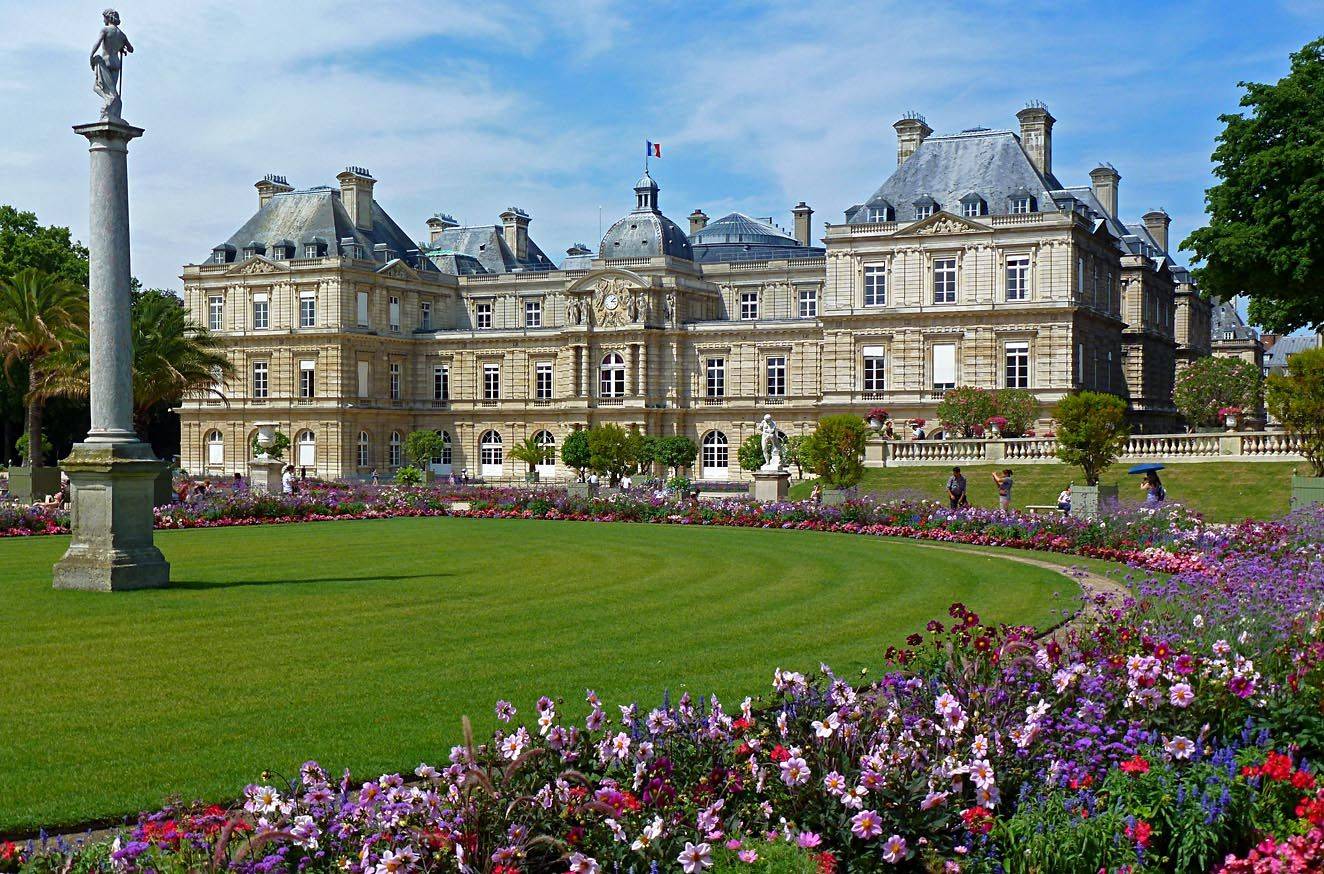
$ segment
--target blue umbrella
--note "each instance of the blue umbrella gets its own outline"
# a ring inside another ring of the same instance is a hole
[[[1144,463],[1132,466],[1128,471],[1129,474],[1140,474],[1165,469],[1165,465],[1158,463]]]

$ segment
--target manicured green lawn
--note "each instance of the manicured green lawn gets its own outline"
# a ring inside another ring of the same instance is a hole
[[[1067,604],[1051,595],[1075,591],[1057,572],[880,539],[803,532],[531,521],[399,519],[157,533],[177,581],[171,590],[104,594],[52,591],[50,570],[68,539],[49,537],[0,541],[0,831],[75,823],[156,806],[170,793],[210,800],[230,799],[265,769],[291,775],[309,757],[365,777],[443,760],[460,735],[460,715],[471,714],[479,731],[491,729],[493,702],[507,697],[527,716],[540,693],[566,697],[564,712],[584,712],[584,689],[597,689],[609,707],[636,699],[645,707],[659,703],[664,690],[738,698],[767,691],[775,666],[812,671],[824,660],[845,676],[881,663],[881,652],[960,599],[994,621],[1050,623]]]
[[[1257,462],[1251,463],[1173,463],[1160,473],[1170,500],[1185,504],[1213,521],[1239,521],[1246,518],[1269,519],[1287,514],[1291,472],[1304,463]],[[860,489],[886,497],[905,493],[936,500],[945,500],[945,485],[951,470],[946,466],[868,469]],[[1015,484],[1013,494],[1015,506],[1056,504],[1057,495],[1073,480],[1084,483],[1078,469],[1049,464],[1013,465]],[[962,466],[968,482],[971,504],[995,508],[997,501],[991,474],[995,465]],[[1138,477],[1125,474],[1128,464],[1120,463],[1103,476],[1103,483],[1118,483],[1123,501],[1142,502]],[[802,481],[791,488],[791,498],[808,498],[813,484]]]

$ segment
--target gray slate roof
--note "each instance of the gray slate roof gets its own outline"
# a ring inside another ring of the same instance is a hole
[[[444,230],[435,242],[426,247],[424,252],[442,272],[451,272],[442,265],[447,263],[446,256],[460,255],[467,256],[482,267],[481,273],[507,273],[519,270],[555,270],[555,266],[533,240],[529,237],[527,258],[522,261],[518,259],[505,241],[503,227],[498,225],[482,225],[470,227],[451,227]]]
[[[1263,360],[1263,365],[1266,371],[1281,372],[1286,368],[1288,356],[1310,349],[1318,348],[1321,344],[1321,335],[1315,334],[1294,334],[1280,337],[1270,349],[1266,350]]]
[[[1216,300],[1213,305],[1211,316],[1211,337],[1213,341],[1226,341],[1225,333],[1233,333],[1232,340],[1250,340],[1255,339],[1255,332],[1244,322],[1233,301]]]
[[[720,262],[822,257],[825,251],[822,247],[807,247],[772,223],[770,219],[757,219],[736,211],[712,222],[689,238],[697,262]]]
[[[847,221],[852,224],[868,224],[869,207],[891,205],[899,222],[915,220],[915,202],[927,197],[933,199],[940,209],[959,215],[962,197],[974,193],[984,198],[990,215],[1008,214],[1010,207],[1009,199],[1013,192],[1023,189],[1035,198],[1038,210],[1053,209],[1050,190],[1061,187],[1056,179],[1039,174],[1021,147],[1019,137],[1010,130],[984,130],[927,138]]]

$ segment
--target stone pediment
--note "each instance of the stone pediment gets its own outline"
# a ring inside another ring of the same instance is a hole
[[[989,233],[990,227],[944,211],[940,211],[934,215],[918,221],[907,227],[896,232],[895,236],[913,235],[918,236],[931,236],[955,234],[982,233]]]
[[[416,271],[407,265],[402,259],[396,258],[387,263],[376,271],[378,274],[391,277],[409,280],[417,279],[419,275]]]
[[[226,275],[257,275],[281,273],[288,273],[289,269],[260,255],[254,255],[227,271]]]

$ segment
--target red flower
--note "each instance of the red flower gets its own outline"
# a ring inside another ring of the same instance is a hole
[[[1150,765],[1147,760],[1137,754],[1119,766],[1122,771],[1133,775],[1146,774],[1150,769]]]
[[[1144,848],[1148,847],[1152,833],[1152,828],[1150,824],[1143,820],[1137,820],[1133,826],[1130,825],[1125,828],[1125,835],[1137,844],[1139,848]]]
[[[777,744],[772,750],[769,755],[771,760],[778,763],[786,761],[790,758],[790,753],[783,745]]]
[[[978,805],[976,805],[961,812],[960,816],[964,822],[967,829],[973,834],[986,834],[992,829],[993,823],[991,810]]]
[[[835,874],[837,866],[837,858],[830,852],[826,851],[816,855],[814,858],[818,866],[819,874]]]

